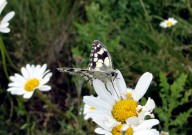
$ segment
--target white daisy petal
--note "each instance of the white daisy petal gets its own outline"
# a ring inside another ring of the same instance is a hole
[[[52,76],[52,73],[51,72],[47,73],[46,75],[44,74],[43,76],[45,77],[41,77],[44,79],[49,78]]]
[[[21,83],[25,82],[25,81],[24,77],[16,73],[15,76],[18,80],[19,81],[23,82]]]
[[[27,70],[30,77],[30,80],[32,76],[33,78],[33,72],[30,65],[28,63],[26,66],[26,70]]]
[[[15,14],[15,12],[13,11],[11,12],[10,12],[3,18],[1,22],[2,24],[5,23],[6,23],[12,19]]]
[[[24,98],[28,99],[31,98],[34,92],[28,92],[24,94],[23,97]]]
[[[4,29],[9,26],[9,23],[7,21],[6,23],[0,24],[0,29]]]
[[[9,23],[9,22],[13,17],[15,14],[15,12],[13,11],[11,12],[10,12],[4,16],[2,20],[0,20],[0,32],[3,33],[9,33],[10,31],[9,27],[8,29]],[[0,15],[2,11],[5,7],[7,3],[7,1],[5,0],[0,0]]]
[[[37,88],[38,89],[41,91],[47,91],[51,90],[51,87],[47,85],[44,85]]]
[[[126,93],[127,87],[126,89],[126,84],[122,75],[120,71],[118,69],[117,71],[117,77],[116,77],[114,82],[117,87],[118,90],[122,93]]]
[[[111,119],[113,118],[107,115],[103,117],[102,116],[101,114],[99,118],[99,116],[95,117],[92,117],[93,121],[99,125],[99,126],[108,131],[111,131],[113,127],[120,124],[120,122],[115,121],[117,120]]]
[[[107,90],[111,93],[112,97],[117,101],[119,101],[121,97],[120,96],[119,90],[117,88],[112,82],[107,82],[106,85]]]
[[[154,100],[149,97],[147,101],[147,102],[143,108],[145,111],[152,112],[152,111],[155,107],[155,103]]]
[[[41,68],[37,73],[38,73],[37,76],[37,78],[42,78],[42,76],[45,71],[47,67],[47,64],[44,64]]]
[[[150,130],[153,134],[151,135],[159,135],[159,131],[158,131],[155,129],[150,129]]]
[[[5,28],[1,29],[0,27],[0,32],[5,33],[9,33],[10,31],[10,29],[9,28]]]
[[[155,119],[148,119],[150,120],[146,120],[142,122],[139,126],[135,127],[135,130],[139,130],[150,129],[154,126],[158,124],[159,124],[159,120]]]
[[[45,75],[45,72],[43,75],[44,77],[43,78],[49,77],[49,79],[52,75],[52,72],[51,74],[50,70],[46,70],[48,71]]]
[[[5,7],[7,3],[7,1],[5,0],[0,0],[0,15],[2,11]]]
[[[91,110],[93,111],[90,111],[86,114],[90,114],[88,115],[93,119],[98,119],[99,117],[100,120],[103,119],[101,120],[106,119],[104,120],[109,119],[108,121],[110,120],[110,122],[113,121],[118,122],[116,120],[112,119],[109,118],[111,118],[113,117],[109,115],[109,110],[105,109],[101,110],[103,109],[99,109],[94,107],[95,108]]]
[[[93,85],[95,88],[95,90],[98,96],[103,99],[107,102],[112,105],[115,103],[115,99],[114,101],[113,99],[108,91],[107,91],[105,86],[100,80],[96,79],[97,80],[93,80]]]
[[[97,134],[107,135],[111,135],[113,134],[101,128],[96,128],[95,131]]]
[[[21,72],[24,78],[27,79],[29,78],[29,75],[26,69],[27,68],[22,67],[21,70]]]
[[[6,90],[8,91],[19,91],[20,89],[21,88],[11,87]]]
[[[46,70],[42,76],[42,78],[47,74],[51,71],[50,70]],[[51,75],[52,77],[52,74]]]
[[[12,89],[11,94],[16,95],[22,95],[26,93],[26,92],[22,90],[19,90],[15,91],[17,90],[13,91]]]
[[[128,118],[126,121],[127,124],[130,125],[138,125],[139,121],[137,117],[135,116]]]
[[[92,106],[97,109],[100,110],[104,109],[109,110],[111,110],[111,105],[104,101],[102,101],[95,97],[89,96],[84,96],[84,97],[83,101],[90,106]]]
[[[22,85],[22,83],[14,82],[16,83],[9,83],[8,86],[11,87],[21,87]]]
[[[95,131],[97,134],[105,134],[106,131],[101,128],[96,128]],[[111,135],[112,135],[112,134],[111,133]]]
[[[86,104],[85,103],[83,108],[80,109],[84,109],[81,111],[83,111],[84,119],[87,120],[91,117],[89,116],[88,112],[90,111],[94,111],[95,109],[90,106]],[[79,113],[82,114],[82,113],[83,112]]]
[[[41,82],[40,85],[43,85],[47,83],[50,79],[51,78],[46,77],[48,78],[44,78]]]
[[[20,81],[17,77],[13,77],[14,76],[10,77],[11,78],[10,80],[14,82],[12,82],[10,84],[8,84],[9,87],[12,87],[14,85],[19,87],[21,87],[21,86],[24,87],[25,82],[24,81]],[[12,83],[15,83],[15,84],[12,84]],[[11,79],[12,79],[12,80]],[[14,81],[13,80],[14,80]]]
[[[26,92],[20,88],[18,88],[12,87],[14,88],[10,88],[6,90],[12,93],[10,94],[17,95],[22,95]]]
[[[157,130],[153,129],[149,130],[144,130],[138,131],[135,133],[133,134],[136,135],[159,135],[159,132]]]
[[[10,76],[9,79],[14,82],[18,81],[18,79],[14,76]]]
[[[153,77],[151,73],[147,72],[143,74],[140,78],[136,86],[135,90],[133,90],[133,99],[137,101],[138,101],[143,97],[147,90],[151,82]]]
[[[37,78],[38,78],[38,73],[38,72],[41,68],[40,64],[39,66],[38,64],[35,68],[34,73],[37,73],[37,74],[34,74],[34,77]]]
[[[35,67],[36,69],[35,65],[31,65],[31,69],[32,75],[33,77],[38,79],[36,76]]]

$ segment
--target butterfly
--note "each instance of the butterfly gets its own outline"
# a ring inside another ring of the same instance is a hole
[[[113,81],[117,75],[116,69],[115,71],[113,68],[113,66],[111,57],[107,49],[104,45],[104,44],[97,40],[94,40],[93,45],[92,43],[92,48],[90,56],[90,60],[87,69],[77,68],[72,68],[68,67],[56,68],[61,72],[67,72],[71,74],[76,74],[81,76],[92,85],[93,78],[94,79],[98,79],[104,82],[105,83],[107,83],[107,81]]]

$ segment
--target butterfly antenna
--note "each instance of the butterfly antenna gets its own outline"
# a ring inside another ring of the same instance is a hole
[[[139,61],[135,62],[129,65],[119,69],[120,70],[124,69],[133,65],[137,63],[139,63],[137,62]]]

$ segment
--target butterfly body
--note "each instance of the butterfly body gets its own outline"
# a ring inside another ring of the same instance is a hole
[[[92,45],[92,48],[90,56],[90,61],[87,69],[75,68],[64,67],[62,68],[56,68],[61,72],[67,72],[71,74],[76,74],[81,76],[91,83],[92,85],[92,80],[94,79],[98,79],[104,82],[105,84],[107,81],[111,81],[114,80],[117,75],[116,70],[113,69],[113,67],[111,57],[105,46],[99,41],[97,40],[95,40]]]

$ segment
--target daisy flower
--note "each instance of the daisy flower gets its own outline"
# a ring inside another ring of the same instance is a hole
[[[138,135],[144,133],[153,135],[157,135],[160,133],[156,130],[151,128],[159,123],[158,119],[153,119],[145,120],[146,116],[152,118],[155,116],[151,113],[155,107],[155,102],[149,97],[147,103],[143,106],[139,105],[138,102],[145,94],[152,80],[152,74],[147,72],[143,74],[136,85],[135,89],[128,89],[122,76],[120,72],[121,71],[117,71],[118,74],[116,78],[113,83],[109,82],[105,85],[104,83],[97,79],[93,81],[93,85],[98,97],[88,96],[84,96],[83,100],[85,104],[94,109],[90,110],[85,113],[85,117],[92,118],[92,120],[99,125],[99,128],[95,128],[95,132],[99,134],[114,135],[120,135],[124,132],[125,134],[129,134]]]
[[[159,121],[155,119],[150,119],[152,120],[146,120],[139,125],[137,126],[130,126],[126,127],[126,130],[124,125],[124,128],[123,125],[124,124],[120,124],[113,127],[112,132],[107,129],[101,128],[96,128],[95,131],[97,134],[114,135],[122,135],[123,132],[124,134],[125,135],[159,135],[159,131],[158,131],[155,129],[151,129],[152,127],[153,126],[158,124],[159,122]],[[123,128],[125,129],[122,129]]]
[[[9,33],[10,31],[9,27],[8,29],[9,23],[9,22],[13,17],[15,14],[15,13],[16,12],[12,11],[10,12],[3,17],[0,21],[0,32],[5,33]],[[0,0],[0,15],[2,11],[5,7],[7,3],[7,1],[5,0]]]
[[[9,91],[11,94],[16,95],[23,95],[24,98],[30,98],[33,94],[36,89],[40,90],[41,91],[47,91],[51,90],[51,87],[48,85],[45,84],[49,81],[52,74],[50,71],[51,70],[46,70],[47,66],[47,64],[42,65],[44,66],[36,65],[38,66],[32,65],[27,64],[26,67],[22,67],[21,70],[21,75],[17,73],[13,76],[10,76],[10,80],[13,81],[7,85],[10,87],[6,90]]]
[[[171,27],[177,23],[177,20],[173,18],[168,18],[168,20],[164,20],[164,21],[160,23],[160,25],[162,28],[166,28]]]

